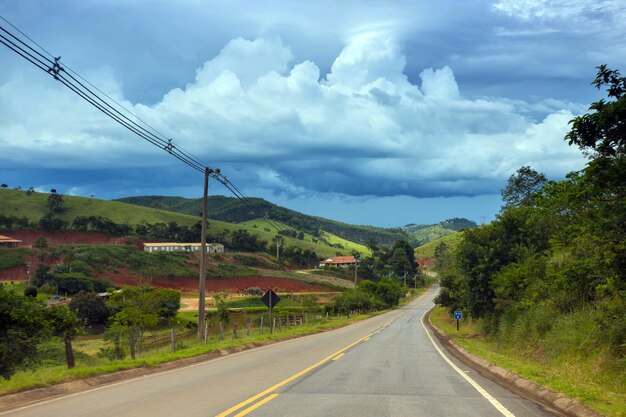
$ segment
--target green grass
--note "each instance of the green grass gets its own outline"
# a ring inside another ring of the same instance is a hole
[[[0,269],[16,267],[26,265],[25,256],[31,252],[26,248],[0,248]]]
[[[409,236],[410,241],[417,245],[423,245],[446,236],[458,233],[454,230],[445,228],[439,224],[436,224],[415,230],[407,232]]]
[[[429,258],[434,259],[435,248],[442,242],[448,245],[451,252],[456,248],[462,239],[462,233],[458,232],[455,232],[427,243],[415,249],[415,255],[418,259]]]
[[[372,253],[368,248],[361,244],[349,241],[327,232],[322,232],[323,239],[316,238],[308,233],[304,233],[304,240],[296,239],[289,237],[284,237],[284,243],[287,247],[291,246],[298,247],[304,250],[308,249],[316,252],[319,256],[326,257],[336,255],[337,252],[344,254],[349,254],[353,251],[359,252],[364,256],[368,256]],[[240,224],[248,227],[248,230],[258,235],[264,240],[271,242],[277,233],[273,226],[263,219],[253,219]],[[280,226],[279,227],[285,230],[297,230],[285,224],[277,221],[271,222]],[[332,247],[333,244],[341,244],[343,248]],[[326,244],[323,240],[329,241],[330,245]]]
[[[64,196],[65,208],[57,217],[69,222],[78,216],[104,216],[117,223],[126,223],[132,225],[176,222],[180,225],[191,226],[198,222],[199,218],[195,216],[119,202],[72,196]],[[47,211],[46,204],[49,193],[33,193],[29,195],[24,191],[5,189],[0,189],[0,214],[26,217],[31,221],[38,221]],[[326,238],[333,243],[341,243],[345,249],[335,248],[321,241],[313,242],[311,235],[306,235],[304,240],[285,238],[285,246],[292,246],[315,251],[320,257],[328,257],[337,253],[348,254],[354,249],[365,255],[370,251],[362,245],[345,240],[328,233]],[[213,235],[218,235],[224,231],[232,232],[239,229],[243,229],[258,236],[270,244],[277,233],[276,229],[264,220],[258,219],[238,224],[234,224],[216,220],[208,220],[208,234]],[[291,229],[291,227],[274,221],[284,229]]]
[[[454,341],[476,355],[550,389],[560,392],[609,417],[626,417],[626,374],[621,366],[609,357],[606,352],[599,351],[579,352],[571,352],[551,358],[549,354],[544,354],[528,347],[514,346],[488,338],[481,331],[479,323],[463,318],[460,327],[460,332],[456,330],[455,323],[447,309],[436,306],[431,315],[431,320],[436,327],[448,334],[454,336]]]

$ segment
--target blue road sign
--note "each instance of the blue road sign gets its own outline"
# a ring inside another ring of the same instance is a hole
[[[461,320],[462,318],[462,311],[454,311],[454,319],[457,320]]]

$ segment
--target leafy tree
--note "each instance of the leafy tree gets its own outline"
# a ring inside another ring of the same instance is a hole
[[[40,237],[37,237],[33,245],[33,248],[38,249],[47,249],[49,246],[48,242],[46,238],[42,236],[38,236]]]
[[[505,187],[501,192],[504,203],[503,210],[509,207],[530,206],[535,205],[536,195],[544,187],[547,182],[545,175],[536,171],[528,166],[523,166],[516,171],[516,173],[510,176]]]
[[[93,293],[81,291],[73,297],[69,305],[70,309],[75,312],[78,317],[87,325],[100,324],[106,324],[111,314],[109,309],[102,298]]]
[[[6,379],[10,378],[17,370],[35,360],[37,353],[37,345],[47,337],[48,329],[45,324],[44,305],[32,297],[24,297],[6,289],[4,285],[0,285],[0,375]]]
[[[37,287],[31,286],[29,286],[24,289],[24,296],[27,297],[36,298],[38,293]]]
[[[178,309],[180,305],[180,296],[175,300],[171,290],[158,290],[153,287],[124,287],[121,292],[115,293],[111,296],[107,305],[114,313],[112,326],[114,330],[128,335],[131,358],[135,359],[135,347],[141,351],[143,334],[148,329],[156,327],[160,319],[165,319],[172,316],[174,309]]]
[[[40,228],[46,231],[50,231],[52,232],[59,231],[65,228],[67,224],[62,219],[56,218],[52,212],[48,212],[41,217],[38,224]]]
[[[378,241],[374,238],[369,238],[367,242],[366,243],[366,247],[372,251],[372,252],[376,252],[379,248],[378,245]]]
[[[55,192],[51,193],[48,197],[47,202],[47,208],[51,211],[49,212],[56,213],[61,212],[64,208],[64,199],[62,194],[57,194],[55,190],[53,189]]]
[[[60,305],[58,306],[53,306],[46,310],[47,320],[53,330],[61,339],[64,343],[65,348],[66,360],[68,368],[73,368],[75,365],[75,360],[72,345],[72,340],[83,331],[83,323],[77,315],[65,305]]]
[[[434,255],[435,264],[435,268],[439,269],[439,270],[443,269],[447,267],[451,264],[452,259],[452,255],[450,252],[449,246],[444,242],[440,242],[435,248]]]
[[[9,186],[5,183],[2,183],[0,186],[0,188],[6,188]]]
[[[388,261],[388,262],[396,276],[400,277],[407,276],[412,276],[416,273],[417,263],[415,257],[414,250],[407,240],[403,239],[399,239],[394,244],[391,250],[392,254]]]
[[[622,77],[619,71],[608,69],[606,65],[597,66],[598,72],[592,84],[599,89],[606,85],[608,96],[612,101],[607,102],[603,99],[593,103],[589,108],[592,112],[575,118],[571,121],[572,129],[566,136],[570,145],[577,145],[585,152],[591,152],[590,157],[595,159],[616,158],[623,156],[626,150],[626,77]]]

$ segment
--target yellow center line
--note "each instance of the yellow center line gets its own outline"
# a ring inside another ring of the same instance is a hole
[[[366,341],[370,339],[370,337],[368,337],[363,340]]]
[[[372,336],[376,332],[373,332],[337,351],[316,363],[305,369],[280,382],[253,396],[244,401],[241,402],[214,417],[225,417],[264,396],[270,393],[294,380],[320,366],[361,342]],[[392,319],[387,325],[391,324],[396,319]]]
[[[234,416],[235,417],[242,417],[246,415],[257,408],[272,400],[278,396],[280,394],[273,394],[266,397],[266,398],[247,408]]]
[[[346,354],[344,353],[342,353],[338,355],[333,358],[332,360],[335,361],[339,359]]]

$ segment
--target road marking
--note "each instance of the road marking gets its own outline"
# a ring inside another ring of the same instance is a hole
[[[270,393],[294,380],[320,366],[342,353],[361,342],[366,338],[371,336],[374,333],[370,333],[354,342],[341,349],[303,370],[255,395],[247,399],[219,414],[215,417],[224,417],[238,410],[264,396]]]
[[[345,355],[345,353],[342,353],[338,355],[333,358],[332,360],[335,361],[339,359]]]
[[[516,416],[512,413],[497,400],[492,396],[476,382],[472,379],[463,371],[454,364],[437,345],[430,334],[424,323],[424,318],[428,312],[427,310],[421,317],[421,323],[426,333],[426,334],[437,351],[448,364],[471,385],[502,414],[507,417],[514,417]]]
[[[252,351],[257,351],[271,349],[280,345],[294,343],[311,338],[317,337],[322,333],[316,333],[270,344],[239,352],[232,353],[225,356],[215,358],[211,358],[200,362],[182,366],[167,370],[152,373],[133,378],[126,379],[118,382],[104,385],[78,392],[67,394],[59,394],[44,400],[35,400],[25,403],[19,407],[3,411],[0,411],[0,416],[51,403],[57,401],[110,388],[125,384],[139,381],[144,379],[161,376],[167,374],[181,371],[196,367],[209,365],[217,361],[228,360],[236,356],[248,354]],[[340,332],[347,327],[340,327],[324,333],[326,334]],[[419,305],[422,301],[421,298],[428,294],[430,290],[416,298],[415,302]],[[399,310],[394,310],[375,317],[382,317],[383,315],[392,313]],[[370,334],[373,335],[384,329],[380,328],[374,332]],[[396,317],[389,322],[390,323],[400,317]],[[80,378],[75,381],[81,381]]]
[[[242,417],[246,415],[257,408],[272,400],[278,396],[280,394],[273,394],[271,395],[251,406],[237,414],[233,417]]]

